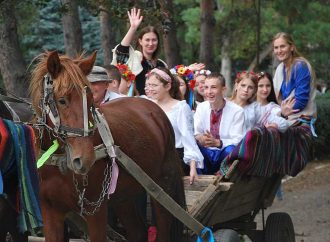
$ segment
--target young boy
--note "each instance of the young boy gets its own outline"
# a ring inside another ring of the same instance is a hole
[[[219,170],[221,162],[235,147],[239,143],[243,137],[244,113],[243,108],[224,98],[224,94],[226,89],[224,77],[220,74],[212,73],[205,79],[204,90],[205,98],[206,100],[198,105],[194,117],[195,138],[204,157],[204,168],[197,171],[202,174],[214,174]]]

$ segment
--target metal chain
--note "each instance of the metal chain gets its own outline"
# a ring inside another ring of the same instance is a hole
[[[73,181],[76,192],[78,195],[79,201],[78,199],[78,204],[80,207],[80,214],[89,216],[94,215],[97,210],[98,212],[98,210],[103,202],[105,197],[109,190],[110,185],[112,180],[112,164],[107,163],[106,167],[104,171],[104,179],[102,183],[102,190],[98,199],[99,200],[93,201],[95,202],[89,201],[85,196],[85,192],[88,184],[88,180],[87,183],[84,177],[83,181],[83,185],[84,187],[82,191],[79,190],[79,186],[78,181],[75,177],[75,175],[73,172]],[[90,207],[92,207],[89,211],[84,207],[85,204]]]

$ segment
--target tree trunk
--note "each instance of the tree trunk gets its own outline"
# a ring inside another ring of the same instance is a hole
[[[14,1],[3,1],[0,5],[0,68],[1,74],[3,78],[6,90],[15,94],[22,97],[28,97],[28,82],[26,76],[26,67],[22,53],[20,49],[19,44],[17,30],[17,23],[15,15],[15,8]]]
[[[215,25],[214,10],[214,1],[212,0],[202,0],[200,4],[201,10],[201,33],[200,54],[200,61],[205,64],[208,69],[214,70],[215,66],[214,65],[214,58],[213,54],[214,40],[213,36],[214,36]]]
[[[77,0],[62,0],[63,5],[64,5],[66,10],[64,14],[63,12],[62,18],[64,38],[64,42],[66,54],[70,57],[75,57],[79,54],[80,54],[83,48],[83,44],[82,33],[81,23],[79,18],[78,5],[76,1]]]
[[[173,13],[174,9],[172,0],[168,0],[166,1],[159,1],[160,3],[161,9],[163,13],[165,16],[165,20],[163,20],[169,28],[169,31],[166,31],[163,35],[163,40],[165,59],[167,64],[169,68],[171,68],[176,65],[182,63],[182,59],[180,55],[179,47],[177,37],[177,32],[175,24],[173,20]]]
[[[110,14],[106,9],[105,7],[101,7],[100,19],[101,37],[101,43],[104,55],[103,62],[104,60],[104,65],[108,65],[111,63],[112,59],[112,48],[114,48],[116,43],[115,40],[115,36],[114,34],[115,30],[112,23]]]
[[[221,57],[222,55],[221,64],[221,70],[220,72],[224,77],[226,81],[226,88],[227,86],[226,96],[231,96],[233,85],[231,78],[231,74],[232,64],[230,56],[230,41],[229,37],[225,37],[223,40],[223,44],[221,48]]]
[[[272,43],[269,44],[260,52],[259,57],[259,65],[261,64],[266,57],[270,54],[271,54],[272,50]],[[251,71],[255,71],[255,70],[257,66],[257,57],[255,57],[249,66],[248,70]]]

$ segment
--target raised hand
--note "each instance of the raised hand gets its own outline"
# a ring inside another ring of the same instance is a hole
[[[195,71],[199,71],[205,68],[205,64],[203,63],[192,63],[194,64],[190,64],[188,67],[188,69],[195,72]]]
[[[140,9],[132,8],[131,10],[127,12],[130,23],[131,28],[137,29],[141,23],[143,19],[143,16],[141,15],[141,11]]]
[[[282,101],[281,106],[281,112],[282,116],[287,117],[291,115],[300,111],[299,109],[293,109],[293,107],[295,103],[295,98],[293,97],[287,99]]]

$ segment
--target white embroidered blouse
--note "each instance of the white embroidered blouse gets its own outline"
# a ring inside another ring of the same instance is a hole
[[[203,156],[200,151],[196,142],[194,135],[193,126],[194,128],[193,119],[193,113],[190,109],[189,105],[188,105],[184,99],[175,105],[170,111],[166,112],[166,114],[170,121],[173,127],[175,135],[175,144],[176,148],[184,148],[184,157],[183,159],[186,164],[189,165],[191,160],[196,160],[196,168],[203,168],[204,165],[203,160]]]
[[[244,127],[245,133],[257,126],[260,126],[273,123],[277,124],[278,128],[280,132],[285,132],[289,125],[289,124],[286,119],[283,118],[278,115],[281,111],[280,107],[276,104],[272,102],[266,105],[262,105],[258,102],[254,102],[244,107],[244,112],[245,120]]]

